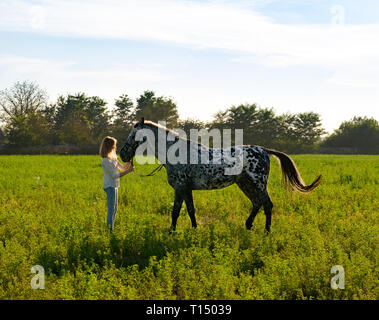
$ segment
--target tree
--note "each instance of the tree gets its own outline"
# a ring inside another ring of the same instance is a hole
[[[86,97],[87,104],[85,108],[85,112],[86,118],[90,123],[91,131],[90,133],[95,142],[98,143],[103,139],[103,136],[107,134],[108,126],[110,121],[110,117],[107,111],[106,107],[107,103],[102,99],[96,96]]]
[[[82,93],[76,93],[78,94],[63,96],[59,97],[55,105],[45,109],[45,113],[53,117],[55,126],[55,143],[70,144],[74,144],[78,145],[99,143],[103,137],[107,132],[110,118],[106,110],[106,102],[97,96],[89,97]]]
[[[323,147],[336,148],[348,148],[358,153],[379,154],[379,124],[377,120],[373,118],[361,117],[355,117],[348,121],[344,121],[339,128],[335,130],[333,134],[326,138],[322,145]]]
[[[136,118],[135,113],[135,108],[133,102],[127,94],[123,94],[119,98],[115,100],[115,104],[116,108],[115,109],[112,123],[110,127],[110,131],[112,136],[116,138],[119,141],[126,141],[133,124],[134,124]]]
[[[71,113],[62,125],[59,131],[59,140],[61,144],[85,145],[93,144],[95,142],[91,134],[91,127],[89,122],[84,119],[82,119]]]
[[[0,128],[0,147],[2,143],[3,144],[5,140],[5,136],[2,128]]]
[[[260,145],[273,148],[292,153],[309,152],[315,150],[316,144],[320,139],[324,131],[321,127],[321,120],[318,114],[311,112],[295,114],[286,114],[277,116],[272,108],[262,108],[255,104],[243,104],[236,106],[232,106],[225,111],[216,113],[210,127],[220,129],[229,128],[233,130],[238,129],[243,129],[243,134],[244,144]]]
[[[23,82],[16,82],[11,88],[0,91],[0,96],[1,116],[4,121],[7,122],[12,119],[28,116],[26,115],[35,113],[43,108],[47,105],[48,98],[46,92],[39,87],[39,85],[34,82],[25,81]]]
[[[115,107],[116,105],[115,114],[115,118],[114,122],[116,122],[127,126],[131,126],[134,122],[136,118],[135,113],[135,109],[134,104],[130,97],[126,94],[124,94],[119,97],[119,98],[115,100]]]
[[[144,91],[144,92],[137,100],[136,113],[136,117],[137,119],[143,117],[144,117],[149,120],[154,121],[153,118],[155,118],[154,114],[153,113],[153,108],[156,100],[155,93],[152,91]]]
[[[243,129],[245,130],[249,128],[256,119],[256,115],[258,107],[256,104],[242,104],[237,106],[233,106],[224,111],[225,112],[220,111],[214,116],[215,120],[212,125],[212,127],[224,128],[237,129]]]
[[[184,120],[178,120],[177,127],[178,129],[182,129],[186,134],[186,138],[189,139],[191,138],[191,129],[194,129],[198,130],[205,129],[207,128],[207,124],[199,120],[195,119],[188,118]],[[196,141],[199,142],[201,141]]]
[[[51,127],[49,122],[40,111],[35,111],[37,112],[10,118],[5,129],[8,144],[12,147],[26,147],[39,145],[43,145],[52,143]]]
[[[249,135],[249,139],[253,145],[254,144],[270,147],[274,147],[281,133],[279,119],[275,114],[274,109],[262,108],[258,108],[255,114],[254,118],[248,131]]]
[[[307,153],[315,151],[317,147],[317,143],[321,140],[321,136],[326,132],[322,127],[320,116],[319,114],[312,112],[304,112],[306,113],[290,114],[288,113],[280,116],[279,125],[278,124],[279,132],[278,147],[289,153]]]
[[[5,123],[5,128],[4,132],[10,146],[19,147],[24,147],[42,144],[51,142],[51,136],[49,128],[49,124],[44,117],[42,111],[47,105],[48,98],[46,92],[39,87],[35,82],[23,81],[25,82],[16,82],[11,88],[0,91],[1,118]]]
[[[277,124],[274,111],[271,109],[261,108],[256,104],[243,104],[236,106],[232,106],[225,111],[216,113],[213,120],[211,127],[221,129],[228,128],[233,130],[238,129],[243,129],[243,134],[244,144],[252,144],[257,145],[272,146],[273,141],[275,140],[276,134]]]
[[[179,117],[176,103],[170,98],[162,96],[160,97],[156,97],[154,91],[146,91],[137,99],[136,114],[137,119],[143,117],[148,120],[156,122],[161,121],[166,121],[166,125],[170,127],[176,127]]]

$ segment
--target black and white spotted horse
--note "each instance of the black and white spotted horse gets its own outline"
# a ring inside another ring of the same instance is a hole
[[[321,181],[321,176],[317,177],[309,186],[304,183],[292,159],[284,153],[259,146],[241,145],[222,150],[207,147],[194,141],[184,139],[175,132],[155,123],[142,119],[134,127],[128,137],[127,141],[120,151],[120,157],[125,162],[131,161],[135,155],[136,150],[142,141],[136,141],[136,133],[142,129],[149,129],[154,133],[155,141],[155,155],[158,159],[158,133],[167,137],[169,134],[174,135],[175,139],[166,139],[166,151],[179,139],[183,139],[188,149],[188,161],[184,164],[180,163],[172,164],[168,161],[165,165],[168,183],[175,189],[175,198],[172,213],[172,221],[171,230],[175,230],[180,211],[184,200],[193,227],[197,228],[192,190],[207,190],[223,188],[235,183],[251,201],[253,206],[251,213],[246,222],[246,228],[250,231],[255,217],[262,206],[266,217],[265,231],[270,232],[272,210],[273,204],[267,191],[267,185],[270,167],[270,159],[269,155],[273,155],[279,159],[286,186],[293,190],[303,193],[308,193],[317,187]],[[242,172],[233,175],[225,174],[225,169],[234,165],[223,160],[216,162],[214,158],[227,152],[233,156],[238,152],[242,153]],[[205,154],[209,155],[208,164],[200,161],[196,164],[191,164],[189,157],[190,151],[195,149],[200,159]]]

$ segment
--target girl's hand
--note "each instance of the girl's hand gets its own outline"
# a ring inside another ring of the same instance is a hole
[[[123,166],[124,171],[128,169],[130,167],[131,163],[132,162],[128,162],[124,164],[126,165]]]
[[[120,177],[122,177],[134,170],[134,166],[129,164],[129,168],[125,169],[120,173]]]
[[[132,164],[128,170],[128,173],[134,171],[134,167]]]
[[[124,171],[125,173],[129,173],[134,170],[134,167],[131,162],[128,162],[124,167]]]

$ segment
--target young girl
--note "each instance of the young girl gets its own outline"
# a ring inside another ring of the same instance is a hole
[[[100,155],[102,158],[102,165],[104,180],[103,188],[107,195],[107,225],[112,231],[114,228],[115,217],[117,212],[118,192],[118,188],[120,184],[119,178],[133,171],[133,167],[128,161],[124,166],[117,160],[116,150],[117,140],[112,137],[108,136],[103,139],[100,148]],[[118,173],[118,169],[123,170]]]

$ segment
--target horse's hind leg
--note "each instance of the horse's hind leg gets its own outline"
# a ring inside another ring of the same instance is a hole
[[[191,220],[192,226],[194,228],[198,227],[197,226],[197,224],[195,214],[195,209],[193,199],[192,190],[188,190],[184,195],[184,198],[189,216]]]
[[[248,179],[243,180],[236,183],[243,192],[250,200],[252,202],[253,206],[251,213],[245,223],[247,229],[249,230],[252,228],[253,222],[260,209],[262,205],[261,197],[259,197],[259,194],[256,189],[253,182]]]
[[[172,212],[172,221],[171,230],[174,231],[176,230],[176,226],[179,215],[182,205],[184,198],[184,194],[182,189],[175,189],[175,197],[174,204]]]
[[[260,207],[261,209],[261,204],[257,204],[256,202],[253,202],[253,208],[249,217],[248,218],[245,223],[247,230],[250,230],[252,228],[253,222],[255,218],[255,217],[259,211]]]
[[[268,234],[270,232],[272,212],[273,204],[267,191],[266,184],[260,184],[261,188],[264,186],[264,189],[262,190],[258,187],[256,183],[249,179],[244,179],[244,180],[237,182],[237,184],[247,197],[252,201],[253,207],[250,215],[246,221],[246,227],[249,231],[251,229],[254,219],[257,214],[262,206],[263,204],[264,211],[266,218],[265,230]]]
[[[264,211],[266,218],[265,229],[266,233],[270,233],[271,221],[273,204],[267,191],[267,189],[263,190],[265,191],[261,191],[257,192],[255,201],[260,204],[263,205]],[[254,208],[253,206],[253,210],[254,212]]]
[[[270,232],[271,223],[271,219],[272,213],[273,204],[267,191],[266,191],[264,195],[263,194],[264,199],[263,200],[263,204],[264,210],[266,217],[265,231],[268,233]]]

